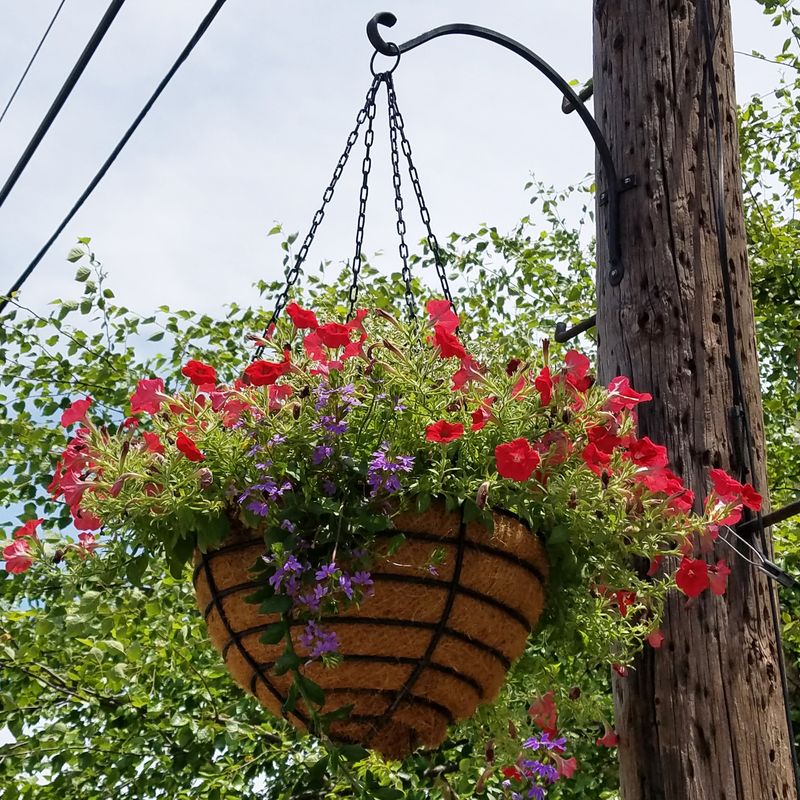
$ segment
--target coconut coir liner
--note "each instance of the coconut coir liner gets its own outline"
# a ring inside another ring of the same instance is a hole
[[[542,612],[548,563],[542,543],[521,521],[501,512],[495,512],[493,535],[480,523],[461,524],[460,515],[435,505],[423,514],[403,513],[393,519],[394,530],[407,538],[391,558],[377,562],[372,572],[375,593],[356,607],[324,620],[324,626],[338,635],[343,663],[329,669],[316,661],[300,669],[326,691],[323,713],[352,704],[350,717],[331,725],[332,738],[361,743],[392,758],[403,758],[419,746],[434,747],[443,742],[449,725],[472,715],[479,704],[493,700],[511,663],[523,652],[528,635]],[[278,619],[277,615],[264,615],[244,599],[259,586],[250,570],[265,549],[259,532],[242,528],[232,533],[218,550],[195,555],[194,583],[199,607],[205,618],[209,635],[236,681],[279,717],[291,680],[291,675],[276,676],[271,667],[283,652],[284,644],[267,645],[258,641],[265,628]],[[446,553],[436,577],[423,570],[435,547]],[[308,717],[302,703],[287,717],[296,727],[305,728]],[[300,659],[308,655],[299,642],[300,625],[290,632]]]

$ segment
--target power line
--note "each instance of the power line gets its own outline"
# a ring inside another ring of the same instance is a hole
[[[112,0],[101,20],[47,112],[45,116],[0,191],[0,207],[3,204],[71,93],[121,8],[126,0]]]
[[[44,33],[11,95],[0,115],[0,122],[1,124],[7,112],[18,92],[45,41],[59,14],[66,1],[67,0],[61,0],[53,16]]]
[[[4,297],[0,298],[0,313],[4,310],[12,295],[19,290],[41,261],[54,242],[63,231],[105,175],[149,111],[179,68],[200,40],[227,0],[217,0],[201,22],[197,30],[149,99],[89,184],[54,232]]]

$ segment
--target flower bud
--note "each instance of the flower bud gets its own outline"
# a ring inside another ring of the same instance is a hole
[[[542,352],[544,361],[547,366],[549,359],[549,355],[550,341],[547,337],[542,340]]]
[[[401,325],[395,317],[384,310],[379,308],[375,308],[373,312],[375,316],[380,317],[389,322],[398,329],[402,329]]]
[[[571,421],[572,417],[572,412],[568,409],[564,409],[562,413],[562,421],[564,425],[568,425]]]
[[[64,551],[61,549],[57,549],[53,555],[52,560],[52,564],[59,564],[63,560],[64,556]]]
[[[610,478],[609,473],[604,469],[601,474],[601,482],[604,489],[608,488],[610,482]]]
[[[211,470],[205,467],[198,470],[197,475],[199,485],[201,490],[207,490],[213,483],[213,474]]]
[[[569,693],[569,699],[574,701],[578,700],[581,696],[581,689],[577,686],[573,686]]]
[[[574,487],[571,491],[570,496],[567,502],[567,507],[574,510],[577,506],[577,493]]]
[[[494,745],[493,741],[490,740],[486,745],[485,750],[485,754],[486,762],[490,765],[494,763],[495,754]]]
[[[304,385],[300,391],[299,390],[298,396],[301,400],[309,397],[311,393],[311,389],[308,385]]]
[[[475,501],[478,508],[483,509],[486,507],[488,501],[489,487],[489,482],[485,481],[478,488]]]
[[[508,733],[510,738],[515,739],[518,737],[518,732],[516,727],[513,721],[509,719],[508,724]]]
[[[301,406],[299,402],[292,402],[285,406],[290,412],[294,420],[298,420],[301,413]]]
[[[399,357],[403,357],[402,351],[395,345],[387,339],[383,339],[382,344],[385,348],[395,355]]]
[[[598,520],[602,520],[606,518],[605,514],[602,510],[598,509],[595,511],[595,515]]]

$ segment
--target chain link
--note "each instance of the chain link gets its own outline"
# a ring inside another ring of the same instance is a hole
[[[369,116],[371,127],[375,112],[375,98],[382,79],[376,75],[367,93],[364,105],[359,111],[356,118],[356,125],[347,138],[345,148],[336,165],[330,183],[323,193],[322,204],[313,216],[310,228],[291,267],[286,272],[284,288],[278,297],[270,320],[265,329],[263,337],[268,338],[270,330],[277,320],[288,300],[289,293],[296,283],[318,228],[324,217],[327,206],[334,194],[335,188],[349,158],[352,149],[358,139],[361,127]],[[262,345],[255,349],[254,360],[260,359],[265,347]]]
[[[431,227],[430,214],[424,199],[417,170],[413,162],[411,147],[405,134],[403,118],[398,106],[391,74],[387,79],[387,89],[389,96],[389,101],[400,138],[402,151],[408,163],[409,174],[419,207],[421,219],[426,230],[428,245],[433,255],[437,273],[444,296],[450,303],[455,312],[455,307],[444,265],[438,241]]]
[[[367,108],[367,125],[364,136],[365,152],[362,164],[362,182],[359,194],[359,208],[356,229],[355,249],[352,264],[352,281],[348,291],[349,303],[347,321],[349,321],[354,317],[359,293],[359,279],[362,262],[362,251],[369,186],[368,181],[372,163],[371,158],[371,150],[374,139],[374,120],[376,112],[375,94],[380,83],[386,80],[386,74],[382,73],[375,77],[376,88],[372,95],[372,102]]]
[[[404,296],[409,319],[413,324],[416,320],[415,299],[412,288],[412,276],[408,261],[409,253],[405,238],[406,230],[406,224],[403,216],[404,204],[401,189],[401,178],[398,139],[397,121],[392,102],[392,88],[391,75],[387,80],[388,115],[393,186],[395,191],[395,207],[397,214],[397,220],[396,227],[399,239],[399,253],[402,264],[402,273],[405,289]]]

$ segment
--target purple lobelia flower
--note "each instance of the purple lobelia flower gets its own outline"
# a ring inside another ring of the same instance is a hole
[[[336,633],[332,631],[327,631],[321,627],[318,623],[312,620],[307,623],[300,635],[299,641],[301,646],[309,650],[309,657],[312,659],[337,651],[340,645]]]
[[[385,441],[378,450],[374,452],[368,466],[368,473],[367,482],[371,490],[370,494],[373,498],[380,492],[385,492],[390,494],[398,492],[402,488],[398,473],[409,473],[413,468],[414,456],[396,456],[392,459],[387,457],[389,444]]]
[[[295,556],[290,554],[282,564],[278,566],[273,574],[269,579],[269,583],[277,593],[279,591],[284,580],[289,576],[296,578],[297,574],[303,571],[303,565],[299,562]]]
[[[316,465],[320,464],[331,456],[333,452],[333,448],[326,445],[317,445],[312,452],[311,458],[312,464]]]

